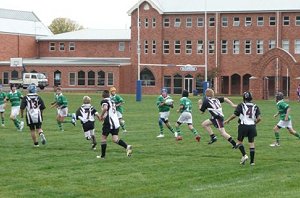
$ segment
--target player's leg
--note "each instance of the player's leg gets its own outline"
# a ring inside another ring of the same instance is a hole
[[[225,138],[232,146],[232,148],[235,148],[236,147],[236,143],[232,137],[227,133],[224,127],[220,128],[219,129],[219,130],[221,134],[221,136]]]
[[[109,126],[107,127],[108,126],[103,126],[102,129],[101,144],[101,153],[98,157],[97,155],[97,158],[105,159],[107,144],[107,137],[109,134]]]
[[[41,140],[41,142],[44,146],[46,143],[46,138],[42,128],[41,127],[42,123],[37,123],[36,125],[37,131]]]
[[[275,137],[275,142],[269,145],[272,147],[280,146],[280,139],[279,130],[283,127],[281,127],[283,123],[282,121],[278,121],[280,122],[276,125],[275,125],[273,129]]]
[[[292,125],[292,121],[290,120],[288,121],[287,122],[287,127],[286,128],[288,129],[289,133],[295,136],[299,139],[300,139],[300,136],[298,132],[295,132],[297,131],[293,129]]]
[[[111,131],[112,137],[113,142],[117,144],[126,149],[127,156],[130,157],[132,153],[132,146],[127,144],[126,142],[121,139],[120,140],[118,134],[119,130],[120,129],[114,129]]]
[[[39,144],[37,140],[36,135],[35,125],[34,124],[30,124],[27,126],[29,126],[31,134],[31,137],[33,141],[34,145],[32,146],[36,147],[39,147]]]
[[[205,131],[206,130],[210,136],[211,140],[207,143],[210,144],[211,144],[217,141],[217,138],[213,132],[211,126],[213,124],[212,120],[208,119],[204,121],[203,120],[202,124],[201,124]]]
[[[192,123],[188,123],[188,127],[190,131],[194,134],[196,141],[200,142],[201,137],[196,129],[194,128]]]

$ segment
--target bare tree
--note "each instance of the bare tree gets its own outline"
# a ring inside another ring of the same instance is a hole
[[[76,31],[84,28],[80,25],[68,18],[55,18],[50,25],[49,28],[52,32],[54,34],[58,34],[68,32]]]

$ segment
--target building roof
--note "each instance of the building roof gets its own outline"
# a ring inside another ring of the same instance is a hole
[[[138,2],[127,12],[129,16],[140,4],[144,2],[148,2],[153,7],[161,14],[182,13],[208,12],[251,12],[274,11],[300,11],[300,1],[290,0],[271,0],[273,1],[265,0],[183,0],[138,0]]]
[[[47,26],[44,25],[36,15],[32,12],[15,10],[3,9],[0,8],[0,33],[10,33],[17,34],[36,35],[40,35],[47,36],[52,35],[52,33]]]
[[[117,66],[130,65],[131,63],[130,58],[111,58],[109,57],[103,58],[75,57],[77,58],[61,57],[43,57],[39,58],[23,58],[23,65],[36,66],[64,66],[68,65],[77,66],[94,66],[92,65],[99,66]],[[10,61],[0,61],[0,65],[6,65],[4,66],[10,65]]]
[[[109,40],[120,41],[126,41],[126,40],[130,41],[131,37],[131,33],[130,29],[83,29],[78,31],[63,33],[45,37],[39,37],[38,40],[43,41],[58,41],[68,40],[66,41],[73,40],[71,41],[78,40],[106,40],[111,41]]]

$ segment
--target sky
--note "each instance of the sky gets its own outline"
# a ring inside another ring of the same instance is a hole
[[[85,28],[94,29],[126,29],[130,28],[130,16],[128,16],[127,11],[131,9],[139,0],[0,0],[0,8],[18,10],[34,12],[41,21],[48,27],[55,18],[68,18],[74,21]]]

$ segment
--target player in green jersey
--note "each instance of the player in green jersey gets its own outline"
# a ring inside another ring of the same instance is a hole
[[[76,114],[74,113],[68,113],[68,101],[66,97],[62,94],[62,90],[61,87],[57,87],[56,90],[55,101],[53,102],[51,107],[56,107],[57,109],[57,116],[56,118],[58,126],[61,131],[64,131],[62,124],[63,123],[72,123],[75,127],[76,123]],[[65,120],[64,121],[65,117],[70,117],[73,119],[69,120]]]
[[[123,105],[125,102],[124,100],[120,95],[116,94],[116,89],[115,87],[111,87],[110,90],[110,95],[111,99],[115,102],[116,106],[117,114],[120,124],[121,128],[122,128],[123,132],[127,132],[126,128],[125,127],[125,122],[123,118],[123,114],[124,110]]]
[[[290,113],[291,108],[290,108],[289,104],[284,101],[284,96],[282,92],[278,92],[275,97],[276,99],[276,104],[278,111],[274,116],[275,117],[277,117],[279,115],[280,120],[279,121],[274,127],[273,129],[275,134],[275,142],[269,145],[272,147],[275,147],[280,146],[280,141],[279,130],[282,128],[286,128],[289,132],[291,134],[295,136],[300,139],[300,135],[294,130],[292,126],[292,122],[291,118]]]
[[[1,122],[1,126],[3,127],[5,126],[4,119],[4,115],[6,104],[5,102],[6,94],[3,90],[3,87],[1,83],[0,85],[0,106]]]
[[[159,122],[160,134],[156,137],[160,138],[164,137],[163,129],[163,123],[165,123],[165,124],[172,133],[175,134],[175,132],[173,128],[171,126],[168,120],[168,118],[170,114],[170,108],[173,108],[173,103],[169,104],[166,103],[167,100],[171,100],[172,99],[167,93],[167,89],[163,89],[161,90],[161,94],[162,95],[158,96],[156,103],[157,106],[159,111],[159,117],[158,124]]]
[[[176,111],[178,112],[182,113],[181,114],[177,121],[175,125],[177,134],[176,135],[176,139],[177,141],[182,140],[182,135],[179,126],[183,123],[187,123],[188,127],[193,134],[194,134],[196,141],[198,141],[199,142],[201,138],[197,130],[193,127],[192,116],[192,103],[190,99],[188,98],[189,94],[190,93],[186,90],[183,90],[182,94],[182,98],[180,100],[180,105],[178,110]]]
[[[21,100],[23,97],[23,95],[17,90],[16,85],[12,84],[11,87],[11,91],[7,94],[6,99],[6,101],[10,101],[11,105],[11,111],[10,118],[13,122],[17,129],[21,132],[24,127],[24,122],[19,120],[17,117],[18,116],[20,112],[20,108]]]

